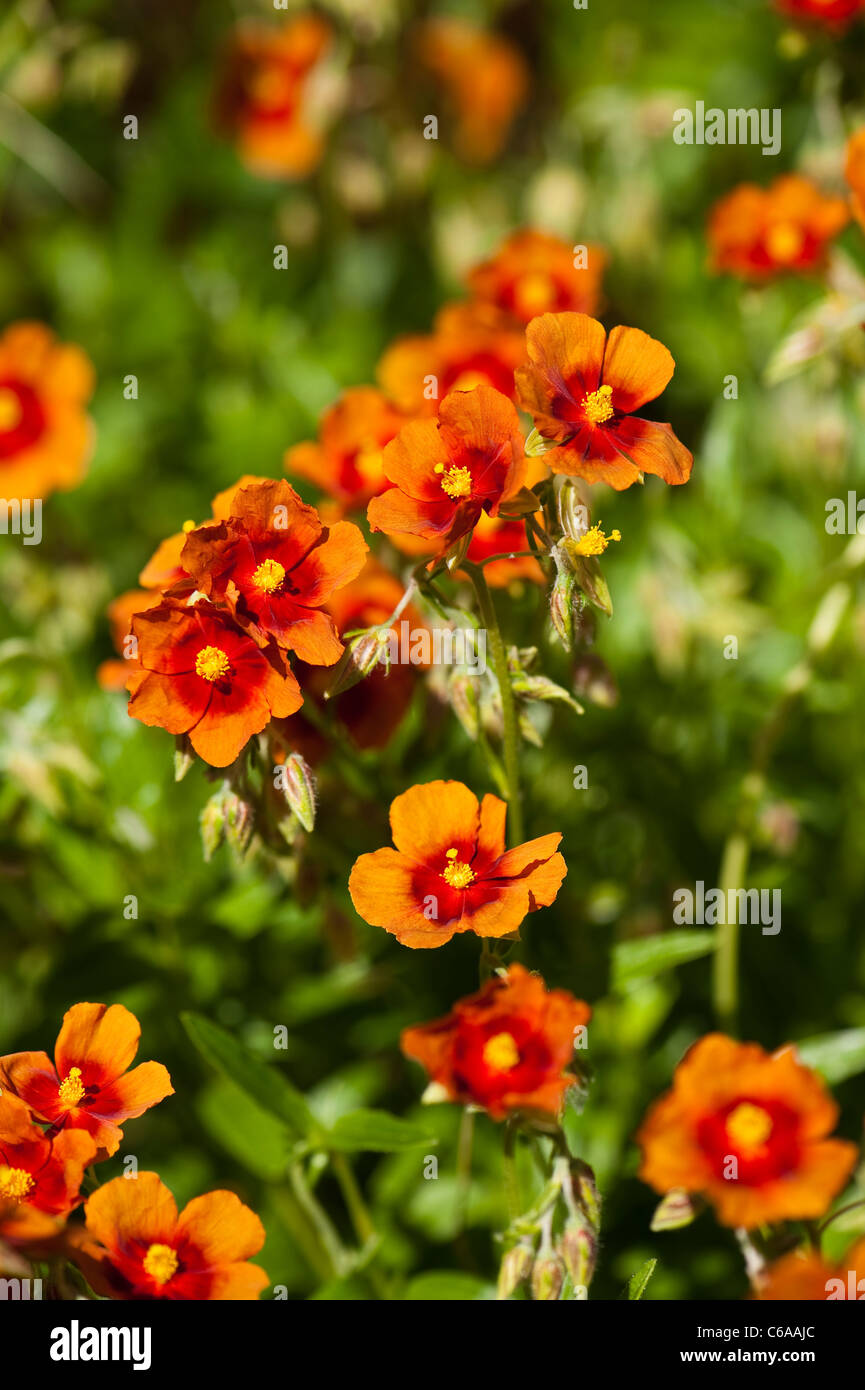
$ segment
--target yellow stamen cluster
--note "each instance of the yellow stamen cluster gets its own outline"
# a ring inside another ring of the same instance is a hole
[[[20,401],[16,392],[9,388],[0,388],[0,433],[10,432],[19,426],[22,416],[22,410]]]
[[[506,1032],[501,1032],[490,1038],[485,1045],[483,1051],[483,1061],[490,1069],[498,1071],[505,1071],[510,1070],[517,1066],[520,1060],[520,1055],[513,1036]]]
[[[376,445],[374,441],[369,441],[360,448],[355,456],[355,466],[362,479],[371,483],[380,481],[383,467],[383,453],[381,448]]]
[[[475,875],[469,864],[458,860],[458,850],[454,848],[449,848],[446,856],[449,861],[443,872],[442,876],[447,884],[452,888],[458,890],[463,890],[469,887],[475,880]]]
[[[0,1166],[0,1198],[17,1202],[26,1197],[34,1186],[34,1179],[28,1171],[6,1166]]]
[[[538,271],[528,273],[522,276],[518,284],[516,297],[524,314],[534,316],[542,314],[552,306],[556,297],[556,285],[550,276],[543,272]]]
[[[726,1126],[727,1133],[732,1144],[739,1149],[755,1149],[761,1147],[768,1140],[773,1128],[772,1118],[763,1108],[750,1102],[741,1102],[728,1116]]]
[[[257,588],[266,593],[274,593],[280,589],[285,579],[286,569],[278,562],[271,558],[266,558],[257,568],[252,577],[252,582]]]
[[[196,529],[196,521],[189,519],[182,524],[182,531],[187,534]]]
[[[589,557],[603,554],[611,541],[617,542],[621,540],[621,532],[614,528],[608,536],[604,533],[599,522],[586,531],[574,547],[576,554]]]
[[[72,1067],[58,1089],[59,1099],[62,1105],[69,1109],[74,1108],[78,1105],[85,1095],[85,1087],[81,1080],[81,1070],[77,1067]]]
[[[766,248],[772,260],[785,264],[789,264],[795,261],[802,251],[804,240],[803,233],[797,225],[791,222],[781,222],[773,225],[767,230],[765,238]]]
[[[582,403],[583,413],[588,422],[593,425],[599,425],[610,419],[614,414],[614,408],[612,404],[612,386],[604,385],[586,395]]]
[[[154,1243],[149,1246],[143,1261],[143,1267],[146,1273],[160,1286],[168,1282],[176,1272],[178,1267],[178,1258],[174,1249],[166,1244]]]
[[[209,682],[213,683],[226,677],[231,669],[229,659],[223,650],[214,646],[207,646],[199,651],[195,663],[195,671],[200,677]]]
[[[453,466],[446,470],[444,464],[437,464],[434,470],[437,474],[442,475],[440,479],[443,491],[454,500],[470,496],[472,487],[472,476],[470,470],[466,467]]]

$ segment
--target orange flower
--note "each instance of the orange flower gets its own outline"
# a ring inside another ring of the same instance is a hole
[[[0,1097],[0,1220],[23,1232],[41,1225],[31,1220],[26,1209],[50,1216],[64,1216],[79,1203],[84,1168],[96,1157],[96,1145],[92,1137],[81,1130],[67,1129],[51,1138],[33,1123],[27,1105],[14,1095],[4,1092]]]
[[[559,445],[542,456],[552,471],[608,484],[620,491],[641,480],[641,473],[653,473],[672,485],[687,482],[694,459],[668,425],[642,419],[632,413],[662,393],[673,375],[675,362],[667,348],[639,329],[618,326],[607,335],[601,323],[584,314],[545,314],[531,321],[525,333],[530,363],[516,372],[519,402],[532,416],[541,435]]]
[[[473,268],[468,275],[467,284],[477,299],[495,306],[523,324],[542,313],[572,311],[594,314],[599,305],[601,277],[607,261],[606,253],[598,246],[586,246],[586,267],[576,268],[574,247],[557,237],[540,231],[525,229],[511,235],[491,259]]]
[[[384,471],[395,486],[369,503],[367,515],[373,531],[404,532],[437,542],[440,551],[473,529],[483,510],[495,518],[501,504],[520,491],[526,471],[523,440],[515,407],[499,392],[481,385],[471,391],[455,391],[444,399],[438,419],[411,421],[384,450]]]
[[[865,230],[865,126],[854,133],[847,142],[845,166],[845,178],[851,189],[851,204],[854,215],[862,228]]]
[[[304,503],[286,480],[267,480],[240,489],[234,494],[229,519],[189,532],[181,560],[200,591],[227,604],[237,619],[262,646],[272,639],[282,648],[294,650],[300,659],[312,665],[333,665],[343,652],[334,623],[323,607],[334,591],[355,577],[362,568],[368,548],[358,527],[344,520],[327,529],[315,508]]]
[[[93,440],[93,427],[84,409],[93,392],[94,375],[91,363],[78,346],[59,344],[48,327],[36,322],[19,322],[8,327],[0,336],[0,491],[7,499],[45,499],[53,490],[73,488],[82,478]]]
[[[130,673],[128,687],[130,693],[129,714],[147,725],[160,727],[175,735],[187,733],[194,750],[208,763],[219,768],[231,764],[251,737],[262,731],[272,717],[285,717],[297,710],[303,700],[295,678],[275,643],[264,650],[234,623],[228,614],[203,601],[189,607],[177,599],[165,599],[159,606],[133,618],[133,632],[137,639],[139,668]]]
[[[822,23],[834,28],[843,29],[865,9],[865,0],[776,0],[777,7],[781,12],[794,18],[817,23]]]
[[[858,1158],[855,1144],[826,1137],[836,1125],[839,1110],[816,1074],[801,1065],[791,1047],[769,1055],[755,1044],[740,1044],[720,1034],[709,1034],[694,1045],[676,1070],[673,1089],[652,1106],[637,1136],[643,1155],[640,1177],[661,1194],[679,1188],[703,1194],[714,1206],[722,1225],[747,1228],[788,1219],[807,1219],[821,1216],[849,1176]]]
[[[742,184],[716,204],[710,216],[708,228],[711,268],[717,272],[731,272],[751,281],[762,281],[789,271],[809,273],[821,269],[825,263],[828,243],[840,232],[850,218],[844,198],[824,195],[810,180],[797,174],[778,177],[767,189],[754,184]]]
[[[435,415],[441,401],[452,390],[465,390],[480,385],[492,386],[509,399],[514,400],[514,372],[526,359],[524,334],[506,314],[491,305],[458,303],[444,306],[435,317],[433,334],[407,336],[397,339],[387,350],[379,362],[377,374],[384,391],[406,415]]]
[[[865,1297],[865,1239],[859,1239],[835,1265],[831,1264],[816,1251],[808,1250],[797,1251],[784,1256],[769,1266],[754,1295],[761,1301],[828,1301],[847,1300],[862,1301]]]
[[[167,1069],[158,1062],[145,1062],[128,1071],[138,1049],[140,1027],[134,1015],[121,1005],[78,1003],[66,1012],[55,1046],[54,1065],[45,1052],[23,1052],[0,1057],[0,1085],[20,1097],[37,1119],[49,1123],[54,1130],[84,1130],[93,1137],[102,1158],[116,1153],[123,1135],[120,1122],[139,1115],[174,1092]]]
[[[406,421],[404,417],[376,387],[358,387],[346,391],[322,417],[318,443],[306,442],[295,445],[286,452],[284,462],[286,472],[309,480],[339,503],[342,511],[358,510],[365,507],[371,498],[387,488],[388,482],[383,466],[382,451]]]
[[[440,17],[426,21],[420,28],[417,37],[417,50],[422,63],[444,87],[456,117],[455,148],[461,157],[472,163],[487,163],[497,156],[505,142],[514,117],[526,100],[529,82],[528,66],[519,50],[505,38],[489,33],[459,19]]]
[[[316,101],[311,75],[330,44],[331,29],[322,19],[310,13],[302,13],[277,28],[251,22],[239,26],[231,38],[216,96],[216,121],[221,130],[235,140],[241,158],[250,170],[263,176],[299,178],[308,175],[320,161],[323,145],[322,129],[324,112]]]
[[[576,1030],[586,1025],[591,1017],[591,1007],[564,990],[547,990],[543,979],[514,963],[505,974],[492,976],[477,993],[459,1001],[448,1017],[403,1031],[400,1043],[404,1054],[421,1062],[433,1082],[444,1088],[450,1100],[483,1107],[496,1120],[514,1112],[537,1112],[558,1116],[564,1094],[575,1078],[564,1070],[573,1056]]]
[[[567,870],[563,857],[556,850],[562,834],[552,833],[505,851],[506,802],[488,793],[480,804],[470,789],[458,781],[435,781],[411,788],[391,802],[390,821],[395,849],[385,848],[359,857],[352,870],[348,887],[357,913],[368,923],[382,927],[411,948],[434,948],[449,942],[455,934],[471,931],[482,937],[501,937],[515,932],[527,914],[554,902]]]
[[[94,1291],[116,1299],[195,1301],[255,1301],[269,1281],[265,1270],[248,1262],[262,1247],[266,1235],[260,1219],[230,1191],[214,1191],[191,1200],[179,1215],[173,1195],[154,1172],[141,1172],[133,1179],[119,1176],[92,1193],[85,1206],[86,1232],[78,1236],[72,1253]]]

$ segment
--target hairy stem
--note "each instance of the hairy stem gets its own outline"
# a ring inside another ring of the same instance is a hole
[[[507,659],[507,654],[491,595],[482,570],[471,562],[464,561],[462,566],[470,576],[475,592],[482,622],[487,632],[493,667],[500,690],[503,721],[503,757],[510,814],[510,838],[512,844],[520,844],[523,838],[523,824],[519,772],[519,756],[520,738],[516,707]]]

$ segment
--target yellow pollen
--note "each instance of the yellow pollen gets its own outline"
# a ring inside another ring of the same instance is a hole
[[[536,316],[542,314],[554,303],[556,295],[556,286],[551,277],[543,272],[531,272],[524,275],[518,283],[516,298],[524,316]]]
[[[266,593],[273,593],[278,591],[284,582],[286,572],[283,566],[272,558],[268,558],[261,563],[252,576],[253,584],[259,589]]]
[[[22,407],[17,393],[9,388],[0,388],[0,433],[10,432],[17,428],[21,421],[22,415]]]
[[[61,1104],[70,1109],[76,1107],[85,1095],[85,1088],[81,1080],[81,1070],[76,1067],[72,1067],[64,1080],[60,1084],[58,1093]]]
[[[608,536],[603,532],[600,521],[587,531],[575,545],[575,550],[578,555],[585,556],[595,556],[604,553],[611,541],[617,542],[621,540],[621,533],[616,527]]]
[[[0,1165],[0,1197],[15,1202],[19,1201],[26,1197],[34,1186],[34,1179],[28,1171]]]
[[[463,391],[471,390],[480,385],[490,385],[490,378],[486,373],[473,369],[466,369],[454,380],[449,389]]]
[[[475,875],[469,864],[463,862],[458,859],[458,851],[455,847],[447,851],[446,856],[449,861],[443,872],[442,876],[450,887],[459,890],[467,889],[475,880]]]
[[[213,683],[226,677],[231,669],[228,657],[222,649],[214,646],[207,646],[199,651],[195,663],[195,670],[197,674],[208,682]]]
[[[512,1035],[506,1032],[502,1032],[491,1037],[484,1046],[483,1053],[483,1060],[487,1066],[496,1071],[505,1071],[513,1069],[520,1062],[520,1055]]]
[[[182,526],[182,531],[187,534],[196,529],[196,524],[194,520],[185,520]]]
[[[762,1108],[749,1102],[742,1102],[728,1116],[726,1125],[727,1133],[732,1143],[737,1147],[747,1149],[756,1149],[763,1145],[769,1137],[773,1128],[771,1116]]]
[[[146,1273],[160,1286],[168,1282],[176,1272],[178,1267],[178,1258],[174,1249],[166,1244],[155,1243],[150,1245],[144,1257],[143,1266]]]
[[[781,222],[772,226],[767,230],[765,240],[766,248],[772,260],[785,264],[789,264],[795,261],[801,252],[804,244],[804,237],[800,229],[793,222]]]
[[[442,488],[447,495],[454,500],[470,496],[472,485],[472,476],[470,470],[466,467],[459,467],[453,466],[446,470],[444,464],[437,464],[434,469],[436,473],[442,475],[440,479]]]
[[[376,482],[381,478],[383,466],[383,451],[372,442],[360,449],[355,456],[355,467],[363,480],[371,483]]]
[[[612,386],[605,385],[586,395],[582,403],[584,415],[590,424],[595,425],[604,423],[614,415],[614,409],[611,402],[612,392]]]

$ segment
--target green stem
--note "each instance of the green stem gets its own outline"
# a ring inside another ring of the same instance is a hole
[[[347,1252],[343,1249],[339,1237],[328,1216],[317,1200],[309,1186],[301,1164],[296,1162],[288,1167],[288,1176],[296,1200],[314,1231],[320,1246],[329,1264],[334,1275],[342,1276],[348,1265]]]
[[[505,1127],[503,1161],[504,1186],[507,1203],[509,1224],[516,1221],[521,1214],[522,1206],[516,1167],[516,1144],[517,1132],[516,1128],[511,1122],[507,1122]]]
[[[510,839],[512,844],[521,844],[523,837],[523,821],[520,791],[519,764],[520,735],[515,701],[505,647],[491,595],[482,570],[472,562],[464,561],[461,567],[468,573],[474,588],[483,625],[487,632],[493,667],[499,686],[502,705],[503,727],[503,756],[510,814]]]
[[[738,1017],[738,969],[740,938],[740,926],[737,913],[725,914],[725,922],[719,925],[715,961],[714,996],[718,1023],[730,1034],[735,1034]],[[728,890],[744,886],[750,852],[750,839],[745,833],[737,831],[729,836],[724,848],[719,877],[723,903],[731,901]]]
[[[369,1246],[378,1240],[376,1228],[367,1208],[351,1167],[343,1154],[334,1152],[329,1155],[332,1169],[342,1192],[352,1223],[356,1235],[361,1248]],[[374,1255],[367,1270],[370,1281],[381,1299],[386,1296],[386,1284],[380,1272],[373,1266]]]

